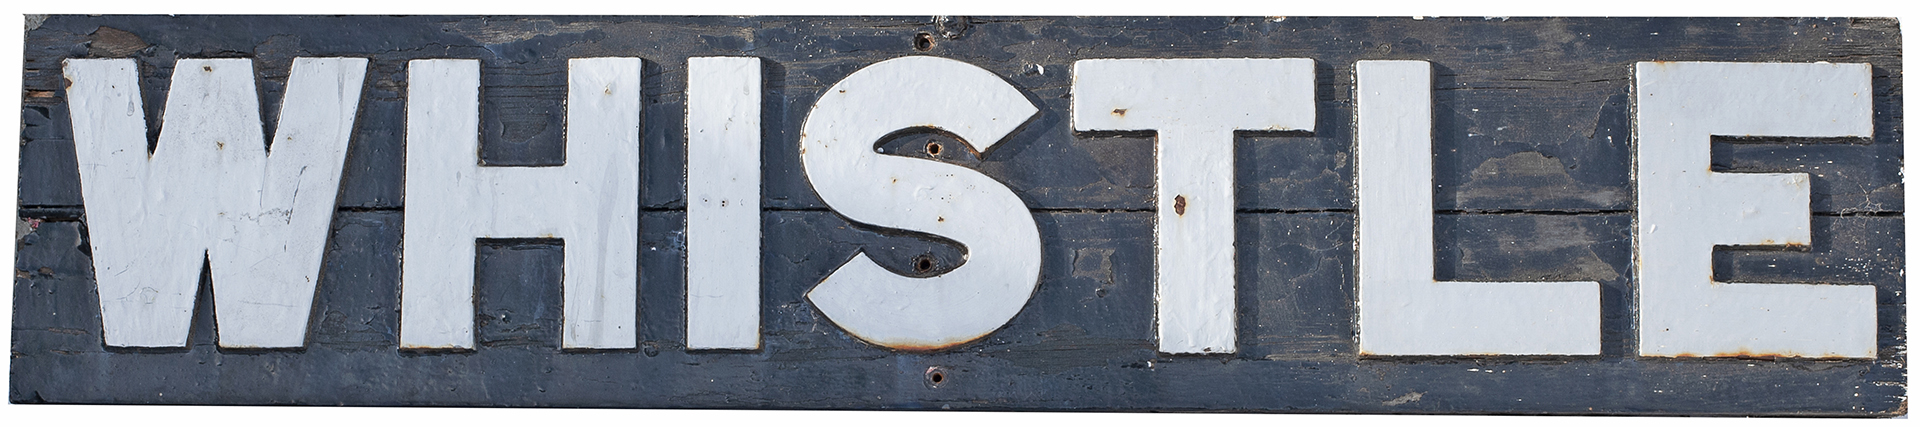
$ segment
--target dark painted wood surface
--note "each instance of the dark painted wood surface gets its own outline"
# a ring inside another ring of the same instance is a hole
[[[1901,69],[1898,24],[1889,19],[1456,19],[1165,18],[305,17],[54,17],[27,33],[19,220],[28,233],[16,239],[11,402],[818,408],[949,408],[1442,413],[1639,413],[1885,416],[1905,412]],[[351,56],[372,58],[305,350],[219,351],[204,288],[189,349],[137,351],[103,348],[59,62],[70,57],[131,57],[140,60],[149,121],[155,124],[176,58],[255,58],[265,117],[274,117],[293,56]],[[1876,136],[1869,141],[1721,141],[1714,145],[1714,169],[1739,172],[1795,171],[1813,174],[1813,245],[1805,250],[1720,250],[1713,270],[1721,281],[1874,284],[1881,290],[1878,361],[1648,359],[1634,357],[1630,65],[1645,59],[1872,63]],[[535,240],[482,241],[477,249],[478,350],[470,353],[413,353],[396,350],[406,60],[421,58],[482,59],[483,160],[494,165],[560,165],[565,58],[632,55],[646,59],[640,350],[570,353],[558,350],[560,242]],[[916,255],[931,254],[947,269],[959,262],[959,248],[847,222],[820,203],[797,166],[797,131],[817,92],[865,64],[920,53],[963,60],[1002,75],[1042,105],[1042,115],[983,159],[948,150],[937,158],[977,168],[1006,183],[1033,209],[1045,243],[1041,287],[1011,324],[980,341],[939,353],[898,353],[860,343],[825,320],[801,295],[860,249],[899,271]],[[1314,133],[1242,133],[1236,142],[1239,353],[1215,356],[1156,355],[1153,344],[1152,135],[1074,133],[1067,119],[1072,61],[1118,57],[1305,57],[1317,60],[1319,122]],[[1352,62],[1364,59],[1420,59],[1435,64],[1436,277],[1445,280],[1593,280],[1602,283],[1603,353],[1600,357],[1359,358],[1353,339]],[[690,352],[684,349],[683,100],[687,56],[760,56],[766,63],[763,349],[749,352]],[[921,31],[934,35],[931,49],[917,52],[912,40]]]

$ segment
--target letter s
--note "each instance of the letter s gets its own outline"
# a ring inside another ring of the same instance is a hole
[[[1040,264],[1040,239],[1031,213],[1017,196],[1003,184],[974,170],[930,160],[880,155],[873,147],[880,138],[904,128],[931,127],[953,134],[983,153],[1038,113],[1038,109],[1009,83],[984,69],[952,59],[916,56],[883,61],[858,70],[825,91],[804,122],[800,154],[804,171],[816,191],[830,207],[851,220],[883,227],[912,230],[948,237],[968,248],[964,264],[946,274],[925,278],[902,277],[883,269],[862,252],[832,273],[806,295],[833,322],[862,340],[895,349],[934,350],[972,341],[998,329],[1020,311],[1037,287]]]

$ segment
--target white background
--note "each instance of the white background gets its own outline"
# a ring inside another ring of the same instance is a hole
[[[1915,23],[1920,22],[1914,0],[1730,0],[1693,3],[1672,0],[1408,1],[1186,0],[1150,2],[1076,0],[1053,3],[1033,0],[986,0],[798,1],[754,0],[649,2],[625,0],[461,0],[457,1],[331,0],[312,2],[222,0],[201,2],[118,0],[8,0],[0,4],[0,37],[0,87],[12,92],[21,86],[24,14],[529,14],[604,15],[1016,15],[1462,16],[1894,16],[1904,20],[1903,53],[1914,56]],[[1513,425],[1593,426],[1626,424],[1768,426],[1818,424],[1911,425],[1910,420],[1711,419],[1588,417],[1046,413],[566,409],[131,406],[34,405],[0,405],[0,426],[80,425],[185,426],[269,424],[273,426],[370,425],[543,425],[564,424],[719,426],[751,423],[765,425],[851,425],[980,426],[1066,424],[1074,427],[1223,425],[1420,424],[1492,426]],[[0,143],[0,204],[16,206],[19,143]],[[0,135],[19,135],[19,91],[0,96]],[[0,341],[11,343],[11,289],[0,294],[8,320]],[[0,249],[0,260],[13,261],[13,244]],[[1906,221],[1906,236],[1916,235],[1915,221]],[[1915,200],[1915,185],[1908,183],[1906,200]],[[1909,92],[1904,111],[1916,111]],[[1914,144],[1908,143],[1905,158],[1914,158]],[[1907,266],[1914,265],[1910,243]],[[1910,300],[1907,319],[1913,318]]]

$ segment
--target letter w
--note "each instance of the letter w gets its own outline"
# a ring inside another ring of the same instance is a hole
[[[220,347],[279,348],[302,346],[367,60],[356,58],[297,58],[293,63],[270,156],[263,138],[252,63],[249,59],[182,59],[175,66],[156,149],[150,155],[134,59],[74,59],[66,61],[65,74],[106,345],[121,347],[184,347],[187,339],[202,264],[210,259]]]

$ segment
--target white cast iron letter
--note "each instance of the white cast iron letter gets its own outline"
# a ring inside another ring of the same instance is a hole
[[[1810,245],[1810,187],[1805,173],[1723,173],[1710,171],[1710,139],[1717,135],[1804,137],[1868,137],[1873,133],[1869,64],[1824,64],[1673,62],[1641,62],[1635,68],[1636,171],[1637,193],[1636,249],[1639,311],[1639,353],[1644,356],[1776,355],[1794,357],[1874,358],[1877,308],[1873,286],[1720,283],[1712,280],[1712,252],[1715,245]]]
[[[1166,353],[1235,353],[1234,131],[1239,130],[1313,130],[1315,120],[1313,59],[1115,59],[1077,61],[1074,66],[1072,118],[1076,131],[1127,131],[1148,130],[1157,132],[1156,281],[1156,308],[1159,351]]]
[[[977,171],[941,162],[878,154],[874,146],[882,137],[904,128],[929,127],[949,132],[984,153],[1039,112],[1021,92],[996,75],[972,65],[950,59],[916,56],[883,61],[858,70],[826,90],[803,123],[801,161],[812,186],[829,206],[851,220],[883,227],[920,231],[950,238],[967,247],[967,261],[952,271],[930,278],[908,278],[888,272],[861,253],[839,268],[808,293],[808,297],[830,320],[859,338],[878,345],[901,349],[926,350],[943,348],[974,340],[999,328],[1020,311],[1036,289],[1040,265],[1040,240],[1032,214],[1015,194],[1004,185]]]
[[[1385,355],[1545,354],[1592,355],[1600,351],[1600,306],[1598,282],[1438,282],[1434,278],[1431,67],[1425,61],[1359,61],[1356,65],[1358,227],[1356,245],[1358,270],[1359,346],[1362,354]]]
[[[150,156],[134,59],[71,59],[65,68],[76,150],[90,234],[106,345],[125,347],[185,347],[203,261],[211,261],[219,346],[231,348],[289,348],[302,347],[367,62],[358,58],[297,58],[293,64],[270,156],[263,138],[251,59],[183,59],[176,63],[157,147]]]
[[[400,339],[402,348],[473,348],[475,238],[559,238],[564,240],[562,302],[564,348],[632,348],[636,346],[637,306],[641,60],[637,58],[592,58],[569,60],[569,88],[566,103],[566,165],[554,167],[489,167],[479,163],[479,62],[475,60],[411,60],[408,73],[406,197]]]
[[[692,349],[753,349],[759,347],[761,131],[761,63],[757,57],[700,57],[688,59],[687,122],[687,298],[687,348]]]

